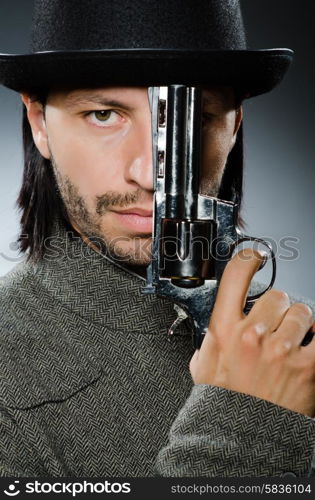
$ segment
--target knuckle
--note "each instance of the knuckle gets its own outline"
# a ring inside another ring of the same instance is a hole
[[[268,356],[272,361],[278,360],[282,360],[288,356],[288,354],[290,354],[294,347],[293,343],[290,340],[282,339],[275,338],[269,343]]]
[[[312,309],[311,311],[310,307],[305,304],[301,303],[296,303],[292,305],[290,309],[290,312],[304,316],[308,318],[312,318],[313,316]]]
[[[241,337],[242,343],[247,346],[256,346],[259,344],[261,337],[259,328],[257,328],[257,325],[248,325],[244,330]]]
[[[287,293],[281,290],[273,289],[268,292],[272,298],[274,300],[285,305],[289,305],[290,303],[289,297]]]

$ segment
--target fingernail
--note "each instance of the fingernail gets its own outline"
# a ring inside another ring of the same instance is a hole
[[[257,323],[255,326],[255,330],[257,335],[260,336],[264,335],[267,331],[267,328],[265,324],[261,322],[262,323]]]

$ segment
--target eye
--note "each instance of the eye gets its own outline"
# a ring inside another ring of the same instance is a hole
[[[105,128],[108,127],[113,126],[119,123],[119,121],[121,118],[119,114],[116,111],[108,109],[110,110],[102,110],[92,111],[88,113],[87,114],[88,120],[94,125]]]
[[[208,122],[214,120],[216,117],[216,115],[212,113],[207,112],[203,112],[202,115],[202,121],[204,122]]]

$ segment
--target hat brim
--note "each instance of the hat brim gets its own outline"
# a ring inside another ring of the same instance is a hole
[[[63,87],[86,88],[103,85],[158,86],[174,84],[184,84],[194,86],[228,85],[238,89],[244,97],[250,97],[268,92],[281,82],[293,58],[293,52],[289,49],[272,49],[252,51],[216,51],[208,50],[200,51],[148,49],[104,50],[60,52],[41,52],[23,55],[0,54],[0,83],[16,91],[38,92],[46,89]]]

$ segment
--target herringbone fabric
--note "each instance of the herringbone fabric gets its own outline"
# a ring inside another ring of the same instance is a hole
[[[242,476],[277,476],[290,472],[300,476],[312,474],[311,465],[315,440],[315,422],[310,418],[302,424],[301,414],[292,412],[263,400],[213,386],[200,385],[193,388],[189,401],[181,411],[171,430],[169,444],[158,454],[157,471],[160,475],[181,477],[190,476],[223,476],[227,477]]]
[[[308,418],[251,397],[216,388],[197,386],[193,389],[188,367],[193,352],[190,328],[183,323],[169,343],[166,332],[176,318],[172,303],[154,296],[143,296],[141,291],[145,283],[142,279],[111,263],[89,248],[79,239],[66,234],[65,229],[57,225],[53,238],[53,245],[43,261],[36,265],[22,263],[0,282],[0,476],[131,476],[174,475],[199,475],[201,466],[206,475],[278,475],[288,470],[304,476],[309,469],[314,439],[314,423]],[[253,446],[253,433],[241,433],[242,429],[259,430],[259,444]],[[240,440],[230,438],[233,425]],[[227,423],[218,432],[220,420]],[[283,439],[285,446],[280,449],[277,444]],[[172,426],[170,445],[167,439]]]

